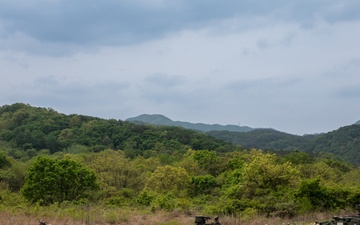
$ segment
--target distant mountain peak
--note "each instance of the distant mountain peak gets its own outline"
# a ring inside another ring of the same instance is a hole
[[[126,121],[138,123],[145,123],[150,124],[157,125],[176,126],[185,128],[204,132],[213,131],[226,131],[243,132],[247,132],[253,130],[253,128],[245,126],[231,125],[208,124],[200,123],[194,123],[179,121],[174,121],[163,115],[159,114],[142,114],[138,116],[126,119]]]
[[[138,116],[126,119],[126,121],[134,122],[138,122],[150,124],[157,125],[170,125],[173,121],[167,117],[163,115],[159,114],[142,114]]]
[[[356,124],[360,125],[360,120],[355,123]]]

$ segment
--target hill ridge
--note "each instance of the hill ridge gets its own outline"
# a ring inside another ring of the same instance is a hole
[[[17,103],[18,104],[0,106],[0,143],[7,143],[17,148],[24,150],[26,154],[33,154],[45,148],[51,153],[64,150],[78,144],[89,147],[92,151],[99,151],[107,148],[126,149],[129,155],[136,155],[148,150],[161,149],[168,151],[179,150],[185,150],[189,147],[193,149],[205,149],[224,152],[230,151],[237,147],[252,148],[273,151],[303,151],[317,154],[330,153],[342,160],[355,164],[360,165],[360,127],[359,123],[343,127],[326,133],[300,136],[278,131],[271,129],[258,128],[247,132],[239,132],[226,130],[201,132],[181,127],[175,121],[175,125],[159,126],[150,126],[144,123],[140,125],[132,122],[112,119],[108,120],[89,116],[73,114],[68,115],[57,112],[50,108],[33,107],[29,105]],[[174,122],[168,118],[159,114],[155,117],[161,121]],[[185,124],[195,125],[190,123]]]
[[[204,132],[215,131],[222,131],[243,132],[247,132],[251,131],[255,129],[247,126],[229,125],[211,124],[199,123],[195,123],[180,121],[174,121],[167,117],[163,115],[159,114],[141,114],[141,115],[134,117],[129,118],[125,120],[125,121],[137,123],[142,123],[156,125],[175,126],[179,126],[188,129],[200,131]]]

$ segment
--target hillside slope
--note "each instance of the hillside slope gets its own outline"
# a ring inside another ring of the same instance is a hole
[[[302,136],[289,134],[272,129],[256,129],[248,127],[230,126],[199,124],[195,124],[184,122],[174,121],[162,115],[154,115],[144,114],[137,117],[127,119],[127,121],[131,121],[137,123],[172,126],[177,126],[200,131],[205,132],[209,135],[228,142],[248,148],[253,148],[276,151],[281,150],[297,150],[321,154],[322,153],[331,153],[343,160],[347,161],[354,164],[360,164],[360,130],[359,121],[353,125],[343,127],[337,130],[322,134],[306,135]]]
[[[236,144],[246,148],[254,148],[266,150],[297,150],[316,153],[331,153],[343,160],[360,165],[360,125],[356,124],[350,126],[346,126],[324,134],[299,136],[285,133],[270,129],[254,129],[247,132],[221,131],[209,131],[205,133],[183,128],[179,126],[174,126],[170,119],[162,116],[156,117],[163,121],[168,121],[167,126],[158,126],[139,124],[113,119],[108,120],[84,115],[67,115],[59,113],[49,108],[39,108],[20,103],[0,107],[0,144],[5,143],[15,148],[23,150],[31,156],[42,150],[47,150],[53,153],[60,151],[66,151],[75,145],[85,146],[92,151],[100,151],[106,148],[122,149],[130,156],[149,154],[157,154],[161,152],[171,152],[175,151],[184,152],[188,149],[204,149],[224,152],[233,151]],[[153,115],[150,119],[154,119]]]
[[[206,133],[212,136],[248,148],[257,148],[265,150],[297,150],[316,153],[331,153],[343,160],[360,165],[360,125],[354,124],[355,125],[345,126],[333,131],[326,133],[314,135],[307,135],[301,136],[289,134],[269,129],[258,129],[246,133],[222,131],[212,131]]]
[[[48,150],[52,153],[67,150],[75,145],[80,145],[88,148],[92,151],[100,151],[106,148],[118,149],[125,150],[130,156],[143,155],[146,150],[148,154],[156,154],[160,151],[170,152],[174,151],[185,152],[188,148],[197,149],[203,149],[219,151],[229,151],[233,150],[233,145],[205,134],[190,130],[178,127],[159,127],[147,125],[139,125],[132,123],[112,119],[108,120],[89,116],[79,115],[65,115],[48,108],[39,108],[20,103],[10,105],[5,105],[0,108],[0,141],[10,144],[12,147],[35,153],[41,150]]]
[[[149,124],[158,125],[173,126],[182,127],[188,129],[200,131],[204,132],[213,131],[224,131],[243,132],[247,132],[255,129],[247,126],[228,125],[210,124],[198,123],[194,123],[179,121],[174,121],[162,115],[158,114],[143,114],[136,117],[134,117],[126,119],[126,121],[128,121],[141,124]]]
[[[271,129],[257,129],[252,131],[244,133],[223,131],[211,131],[206,133],[215,137],[232,143],[241,145],[248,148],[256,148],[266,150],[310,150],[313,142],[317,137],[317,135],[310,135],[302,136],[294,135],[279,131]]]

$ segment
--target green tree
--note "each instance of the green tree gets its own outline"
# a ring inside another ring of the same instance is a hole
[[[199,195],[203,194],[203,195],[207,194],[211,194],[212,189],[215,188],[216,184],[216,180],[214,176],[207,174],[209,175],[196,176],[192,176],[191,179],[191,191],[193,196]]]
[[[136,167],[132,161],[128,158],[126,158],[124,152],[108,149],[98,153],[93,154],[90,161],[90,167],[94,169],[101,184],[104,189],[117,191],[123,188],[139,189],[143,187],[143,176],[141,173],[141,168]]]
[[[282,164],[278,162],[278,158],[275,154],[265,153],[261,151],[252,150],[250,153],[251,158],[250,162],[245,162],[243,169],[243,185],[240,192],[243,198],[249,200],[249,204],[263,213],[265,213],[269,216],[273,214],[280,213],[284,216],[292,216],[294,212],[291,210],[285,213],[283,206],[285,204],[290,208],[294,208],[294,205],[290,205],[287,203],[292,202],[293,198],[292,192],[298,183],[300,173],[297,168],[293,166],[289,161]]]
[[[245,185],[253,190],[260,189],[277,191],[281,187],[294,185],[298,179],[299,172],[290,162],[286,162],[282,164],[277,162],[277,158],[276,154],[264,153],[261,151],[254,152],[253,150],[252,154],[253,154],[251,162],[244,164],[243,177]]]
[[[172,192],[175,194],[179,194],[181,193],[188,188],[190,182],[190,178],[186,170],[182,168],[168,165],[164,166],[161,166],[156,169],[151,175],[147,181],[146,185],[146,189],[147,189],[160,193],[168,191]]]
[[[308,153],[296,150],[297,151],[292,151],[287,154],[283,157],[283,160],[288,161],[295,165],[299,165],[303,164],[304,165],[313,163],[314,160],[312,159]]]
[[[6,184],[10,191],[18,192],[21,189],[25,182],[25,176],[26,170],[28,163],[26,162],[11,160],[11,166],[3,169],[0,169],[0,183],[2,183]]]
[[[326,182],[327,183],[333,183],[331,182],[337,183],[339,182],[341,177],[344,173],[341,171],[336,167],[328,165],[324,160],[317,162],[309,165],[300,165],[301,173],[305,178],[312,179],[319,178]]]
[[[7,159],[6,153],[4,151],[0,151],[0,169],[4,169],[3,168],[11,166],[11,162]]]
[[[320,183],[320,179],[312,179],[310,180],[305,180],[301,181],[300,185],[295,195],[297,201],[300,206],[303,210],[320,210],[332,208],[333,204],[332,205],[332,200],[333,200],[330,195],[329,190],[325,186]]]
[[[202,168],[200,168],[199,163],[194,159],[192,155],[191,155],[194,150],[188,150],[188,153],[184,154],[184,157],[173,165],[184,168],[189,174],[190,175],[203,175],[206,173],[204,173]]]
[[[25,184],[22,190],[22,193],[26,199],[33,203],[38,202],[45,205],[48,205],[56,202],[60,203],[64,201],[72,201],[81,199],[87,197],[87,191],[90,191],[98,189],[95,173],[81,164],[68,159],[57,160],[41,156],[36,159],[36,160],[32,166],[30,166],[28,170]]]
[[[200,169],[201,167],[204,171],[204,175],[208,173],[214,176],[216,176],[225,168],[225,164],[224,163],[220,161],[220,157],[218,157],[214,151],[204,150],[197,150],[193,152],[193,158],[198,162]]]

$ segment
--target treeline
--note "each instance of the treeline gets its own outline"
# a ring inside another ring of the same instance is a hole
[[[83,115],[67,115],[59,113],[50,108],[40,108],[20,103],[11,105],[7,105],[0,107],[0,141],[7,143],[14,149],[8,154],[17,159],[25,157],[32,157],[43,151],[48,151],[52,154],[61,151],[72,151],[74,145],[81,145],[90,148],[91,151],[98,152],[107,148],[116,149],[123,149],[127,157],[134,157],[138,155],[149,155],[161,153],[170,153],[174,151],[179,151],[183,154],[188,148],[197,149],[205,149],[223,152],[234,150],[234,146],[225,142],[207,135],[177,127],[166,127],[139,125],[114,119],[107,120]]]
[[[258,215],[290,217],[316,211],[326,211],[350,208],[358,204],[360,193],[359,169],[331,158],[312,158],[304,152],[291,152],[281,157],[274,154],[255,149],[221,153],[217,153],[213,151],[188,149],[184,154],[173,153],[167,156],[173,160],[164,160],[160,154],[149,157],[138,156],[134,158],[126,157],[124,151],[107,149],[100,152],[93,152],[73,154],[61,152],[51,155],[41,155],[27,161],[15,160],[2,151],[0,158],[0,208],[14,207],[19,208],[28,204],[51,205],[55,204],[64,207],[70,203],[78,205],[86,204],[101,205],[105,207],[130,207],[136,209],[176,211],[185,213],[198,212],[215,215],[240,215],[244,218]]]
[[[309,212],[334,210],[352,207],[359,203],[360,191],[360,169],[330,156],[315,157],[300,151],[283,151],[281,155],[256,149],[246,149],[234,146],[199,133],[172,127],[154,127],[76,115],[62,115],[50,109],[36,108],[21,104],[0,107],[0,135],[1,139],[0,152],[0,209],[15,207],[20,208],[24,205],[42,206],[55,205],[63,208],[70,204],[81,205],[99,205],[106,207],[158,210],[179,211],[184,213],[199,212],[210,214],[252,216],[260,214],[269,216],[290,217]]]
[[[206,133],[212,136],[231,143],[240,145],[249,148],[256,148],[275,151],[282,150],[298,150],[307,152],[310,154],[325,154],[330,153],[345,161],[349,162],[355,165],[360,165],[360,125],[358,124],[342,127],[337,130],[326,133],[313,135],[304,135],[302,136],[285,133],[270,129],[256,129],[252,131],[246,132],[213,131]]]

